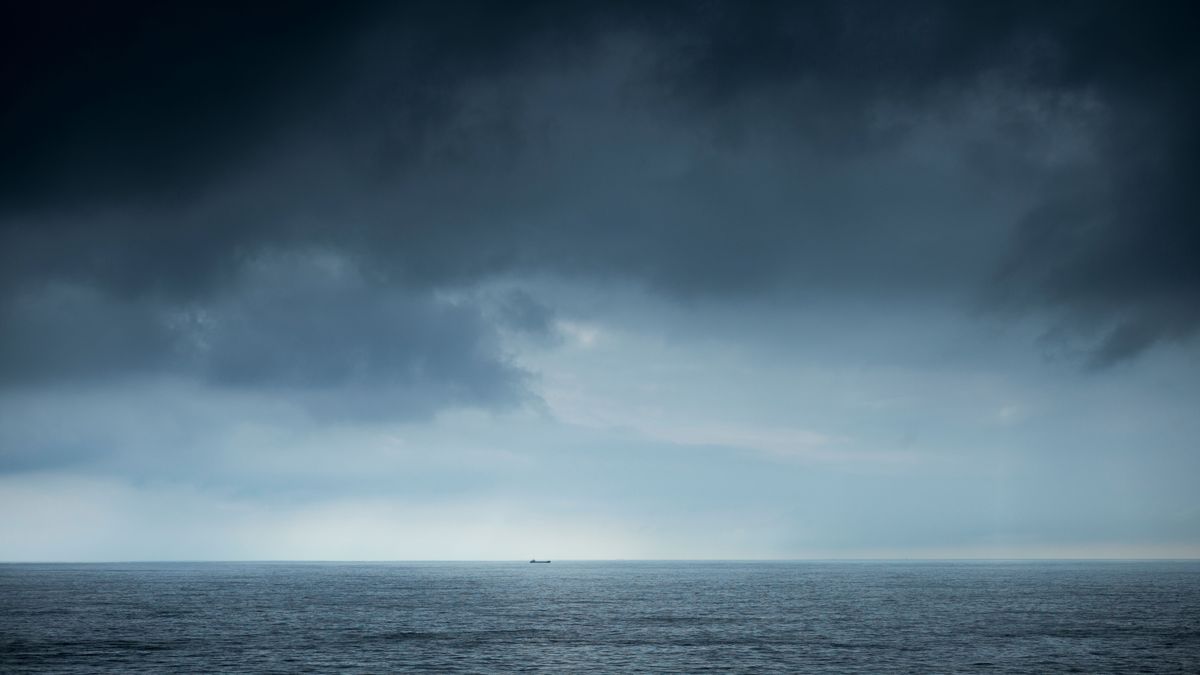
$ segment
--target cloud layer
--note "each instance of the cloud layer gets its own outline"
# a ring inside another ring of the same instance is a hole
[[[1121,538],[1158,521],[1172,546],[1195,517],[1176,475],[1190,475],[1187,409],[1200,309],[1195,189],[1200,175],[1200,54],[1191,7],[1173,2],[952,3],[934,2],[297,3],[269,8],[127,2],[65,12],[25,5],[0,16],[0,157],[0,467],[17,502],[29,496],[21,472],[46,472],[38,484],[163,497],[138,480],[192,484],[205,502],[276,507],[299,494],[386,514],[419,497],[446,499],[477,489],[525,519],[525,494],[551,484],[561,504],[613,528],[612,542],[662,541],[666,530],[685,532],[667,551],[700,556],[687,508],[731,524],[770,513],[745,550],[770,556],[833,543],[842,524],[853,548],[886,538],[873,495],[886,493],[919,528],[894,535],[935,547],[942,525],[963,545],[988,544],[974,521],[1043,540],[1121,520]],[[1142,479],[1130,495],[1166,495],[1141,511],[1104,500]],[[1075,504],[1055,477],[1083,474],[1094,481]],[[649,536],[636,531],[639,511],[667,513]],[[961,500],[974,500],[971,519],[936,515]],[[497,415],[476,430],[464,408]]]
[[[285,15],[131,6],[113,14],[21,17],[9,29],[25,37],[9,45],[9,78],[18,105],[6,114],[2,138],[9,169],[3,196],[4,313],[48,339],[9,339],[7,360],[47,373],[89,368],[54,352],[67,331],[31,298],[66,293],[87,312],[110,313],[113,325],[153,323],[147,312],[208,302],[263,256],[322,247],[360,267],[373,286],[413,292],[529,273],[631,279],[679,296],[792,291],[876,295],[898,288],[975,286],[996,306],[1056,312],[1061,332],[1097,337],[1091,360],[1100,365],[1135,355],[1158,340],[1190,337],[1197,322],[1194,215],[1196,53],[1174,4],[1135,12],[1121,3],[1058,6],[852,3],[562,8],[537,4],[497,7],[467,3],[452,9],[352,6],[346,10],[294,6]],[[142,326],[128,343],[165,341],[161,327]],[[101,340],[93,348],[115,369],[125,362]],[[25,353],[43,341],[50,351],[44,359]],[[990,279],[963,271],[991,267]],[[1009,253],[996,260],[998,238]]]

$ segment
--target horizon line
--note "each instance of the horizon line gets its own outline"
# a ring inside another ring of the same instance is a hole
[[[702,563],[737,562],[746,563],[805,563],[828,562],[1200,562],[1200,557],[1030,557],[836,557],[814,558],[547,558],[553,562],[669,562]],[[307,563],[314,564],[331,563],[352,564],[443,563],[529,563],[525,559],[503,558],[457,559],[330,559],[303,558],[248,559],[141,559],[113,560],[0,560],[0,565],[61,564],[200,564]]]

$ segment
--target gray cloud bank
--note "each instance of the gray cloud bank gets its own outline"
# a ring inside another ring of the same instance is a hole
[[[816,3],[415,4],[403,6],[299,4],[272,10],[126,3],[65,14],[28,8],[4,21],[5,106],[0,128],[0,239],[1,380],[11,386],[141,373],[179,373],[217,385],[329,392],[348,388],[387,391],[393,414],[422,416],[449,404],[509,405],[525,396],[525,376],[498,347],[496,333],[506,326],[545,335],[550,329],[549,310],[518,294],[491,308],[485,301],[447,297],[490,280],[536,276],[590,283],[633,282],[675,301],[783,296],[885,300],[963,293],[998,311],[1047,313],[1060,335],[1083,339],[1091,364],[1106,365],[1135,356],[1159,341],[1190,339],[1200,321],[1194,185],[1197,181],[1198,68],[1192,11],[1185,3]]]

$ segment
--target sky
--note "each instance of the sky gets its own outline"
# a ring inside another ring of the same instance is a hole
[[[1200,191],[1200,24],[1187,2],[560,2],[304,3],[89,3],[6,7],[0,33],[0,560],[346,560],[1200,557]]]

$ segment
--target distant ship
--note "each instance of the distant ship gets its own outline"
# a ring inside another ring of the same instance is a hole
[[[532,559],[528,562],[533,563],[551,563],[551,560],[540,560]]]

